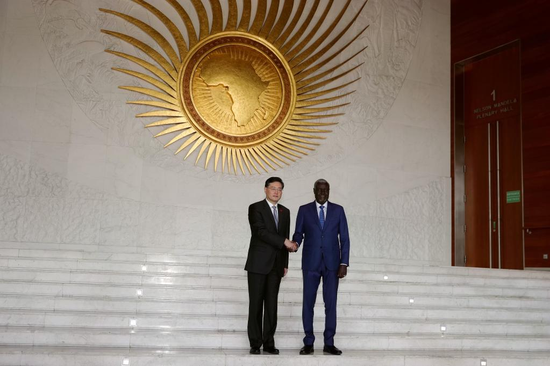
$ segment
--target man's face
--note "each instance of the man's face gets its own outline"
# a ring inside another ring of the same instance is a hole
[[[329,197],[329,193],[330,187],[329,189],[329,184],[325,183],[318,183],[313,190],[314,192],[315,198],[318,203],[322,205],[326,203]]]
[[[265,193],[268,200],[273,203],[277,203],[281,199],[282,195],[283,188],[281,183],[279,182],[273,182],[269,184],[269,186],[264,188]]]

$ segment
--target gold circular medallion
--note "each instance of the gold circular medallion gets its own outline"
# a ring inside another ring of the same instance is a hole
[[[288,64],[267,44],[258,39],[237,32],[209,38],[195,47],[183,63],[178,82],[180,89],[181,102],[190,121],[201,133],[218,142],[236,147],[258,145],[279,133],[289,121],[295,102],[295,84]]]
[[[312,151],[335,121],[320,122],[324,119],[337,117],[343,113],[329,113],[346,105],[333,103],[351,93],[338,93],[354,81],[331,85],[359,66],[337,74],[338,70],[361,51],[342,63],[333,60],[352,43],[348,41],[343,48],[333,50],[333,46],[341,39],[343,32],[331,36],[351,2],[345,3],[333,21],[327,23],[324,31],[318,33],[324,24],[334,2],[328,2],[320,14],[321,6],[313,5],[307,10],[305,1],[300,1],[293,13],[294,1],[285,1],[279,13],[279,2],[274,0],[268,8],[268,0],[258,0],[254,16],[250,1],[244,1],[240,10],[234,0],[227,1],[227,18],[223,13],[219,1],[208,1],[212,13],[210,17],[202,0],[193,0],[184,7],[179,0],[165,0],[176,11],[167,15],[144,0],[134,1],[160,21],[173,38],[173,42],[168,41],[163,34],[145,22],[130,15],[107,9],[99,9],[131,23],[150,37],[152,45],[132,36],[109,30],[103,32],[130,44],[146,54],[147,59],[113,50],[106,51],[123,58],[145,69],[147,73],[119,68],[115,70],[132,76],[153,87],[125,86],[121,88],[146,95],[153,99],[130,101],[129,103],[158,108],[136,116],[162,118],[144,127],[164,128],[154,136],[174,135],[164,146],[180,143],[176,154],[186,150],[185,159],[197,150],[196,165],[204,156],[204,168],[208,167],[212,160],[215,172],[220,161],[222,171],[244,174],[282,168]],[[349,29],[365,5],[366,0],[359,12],[343,29]],[[180,17],[176,23],[169,16]],[[179,22],[185,26],[180,29],[175,24]],[[194,15],[199,27],[191,21]]]

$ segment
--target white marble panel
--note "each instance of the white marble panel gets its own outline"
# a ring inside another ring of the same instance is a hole
[[[546,364],[548,359],[540,359],[534,358],[524,359],[520,356],[513,356],[510,358],[506,358],[502,356],[497,356],[487,357],[484,353],[480,353],[478,357],[475,357],[468,355],[457,357],[449,357],[445,358],[445,364],[449,366],[476,366],[480,364],[480,359],[486,359],[488,365],[511,366],[519,366],[527,364],[534,366],[541,366]],[[405,366],[436,366],[441,364],[441,358],[422,356],[408,356],[405,361]]]
[[[243,250],[248,248],[250,240],[250,230],[247,217],[247,212],[215,211],[212,220],[212,249],[229,250]]]
[[[423,15],[417,44],[415,48],[409,71],[407,78],[413,80],[425,82],[434,85],[450,88],[450,15],[450,5],[448,1],[427,1],[423,4],[422,11]]]
[[[26,313],[12,312],[5,311],[0,314],[0,324],[3,326],[45,326],[45,313],[36,313],[24,312]]]
[[[188,275],[181,277],[157,276],[143,277],[143,285],[159,285],[180,286],[192,286],[196,283],[202,283],[203,274],[198,278],[195,276]]]
[[[60,198],[48,198],[34,197],[36,198],[26,200],[25,211],[18,221],[17,227],[18,235],[18,240],[24,241],[47,242],[60,242],[61,236],[61,219],[63,215],[64,200]]]
[[[141,195],[140,199],[145,202],[148,202],[168,205],[173,204],[178,201],[177,197],[187,190],[187,188],[179,186],[177,180],[177,173],[171,171],[144,161],[142,169]]]
[[[126,285],[136,284],[136,290],[142,282],[142,277],[138,275],[111,274],[86,273],[85,272],[74,272],[69,275],[69,279],[67,282],[67,275],[64,279],[65,282],[86,283],[122,283]]]
[[[68,179],[81,185],[101,191],[104,191],[106,168],[106,155],[107,147],[104,145],[79,145],[71,144],[71,148],[69,154],[69,158],[67,175]]]
[[[382,168],[386,170],[395,170],[400,169],[403,165],[403,161],[405,153],[403,143],[405,138],[403,126],[395,124],[383,123],[369,139],[361,144],[361,148],[354,155],[349,158],[349,162],[355,166],[365,166],[375,168]]]
[[[35,116],[31,124],[33,141],[38,141],[64,143],[70,143],[70,129],[72,114],[72,105],[69,94],[64,90],[42,87],[36,89],[36,99]]]
[[[28,87],[35,87],[40,79],[40,65],[44,55],[39,50],[44,50],[42,41],[39,30],[36,24],[31,4],[27,1],[10,1],[7,8],[5,31],[3,33],[3,41],[0,52],[2,67],[0,77],[0,85],[4,86],[15,87],[23,86]]]
[[[130,342],[130,334],[121,334],[97,331],[95,332],[86,332],[70,329],[64,331],[59,330],[51,332],[47,331],[38,331],[34,333],[34,340],[35,344],[46,345],[46,346],[65,345],[69,347],[83,346],[110,347],[128,347]]]
[[[84,199],[71,199],[67,198],[64,203],[63,214],[63,218],[61,224],[61,242],[68,243],[73,243],[96,244],[100,242],[101,210],[103,202],[98,200]]]
[[[176,302],[153,302],[143,301],[137,304],[137,310],[140,312],[152,312],[160,314],[161,313],[191,314],[206,315],[204,314],[212,315],[218,313],[217,308],[217,304],[213,303],[191,302],[186,302],[184,303],[180,301]]]
[[[34,334],[29,331],[23,331],[19,332],[16,330],[8,329],[0,332],[0,343],[8,345],[33,345],[34,339]]]
[[[406,79],[400,92],[385,121],[389,124],[398,124],[438,130],[450,130],[450,99],[447,94],[449,85],[438,86],[414,80]],[[440,159],[443,157],[437,156],[427,156],[426,159]]]
[[[193,249],[197,248],[204,249],[212,249],[212,228],[213,224],[212,220],[213,214],[213,210],[190,207],[178,207],[176,214],[176,228],[175,247],[178,249]]]
[[[45,313],[45,325],[55,327],[82,327],[99,328],[103,327],[108,328],[130,329],[129,327],[131,315],[119,315],[119,316],[102,313],[88,314],[70,314],[54,313]]]
[[[110,146],[107,148],[106,169],[106,181],[105,192],[119,197],[137,200],[140,198],[142,175],[142,160],[137,156],[132,148],[115,146]]]
[[[7,15],[8,11],[7,10],[8,3],[9,2],[5,1],[4,2],[0,2],[0,60],[2,60],[3,59],[4,49],[3,45],[5,44],[4,39],[6,31]],[[3,64],[4,63],[0,62],[0,75],[2,75],[2,72]]]
[[[16,271],[8,269],[0,270],[0,279],[5,280],[11,280],[34,281],[56,281],[61,282],[67,279],[67,273],[61,272],[42,272],[39,277],[36,271],[26,270],[18,270]]]
[[[26,284],[22,287],[20,283],[0,283],[0,293],[10,294],[14,295],[15,294],[39,295],[58,296],[62,294],[62,286],[58,284],[40,284],[38,283]]]
[[[69,149],[69,145],[65,143],[47,142],[32,142],[31,159],[31,164],[52,174],[55,174],[61,177],[66,177]]]
[[[2,117],[0,120],[0,139],[4,141],[31,141],[33,136],[32,124],[35,117],[33,112],[34,108],[36,94],[36,90],[32,87],[12,86],[4,86],[0,85],[0,108],[2,111]]]
[[[27,309],[44,310],[54,310],[55,304],[55,299],[51,297],[32,298],[30,302],[30,298],[26,296],[10,295],[3,295],[0,299],[0,308],[4,309],[17,310]]]
[[[175,239],[178,232],[177,221],[177,208],[173,206],[152,204],[146,203],[141,203],[139,210],[138,239],[137,244],[141,246],[160,248],[170,251],[175,245]]]
[[[68,297],[82,296],[91,297],[120,298],[136,298],[136,286],[130,287],[99,285],[73,284],[62,284],[62,292],[63,296]]]
[[[74,269],[78,266],[75,262],[63,261],[52,261],[36,259],[9,259],[9,268],[16,269],[27,269],[30,271],[35,271],[39,273],[41,269],[48,269],[67,270]]]
[[[190,348],[200,348],[207,344],[210,346],[207,348],[221,348],[223,335],[218,333],[176,332],[172,332],[168,331],[159,333],[141,332],[138,331],[134,334],[132,334],[130,344],[131,347],[159,347],[163,348],[168,347],[177,347],[183,344]]]
[[[100,244],[115,244],[119,246],[136,246],[138,238],[139,220],[140,214],[139,209],[140,205],[139,202],[128,200],[115,200],[111,199],[103,202],[100,225]]]
[[[22,197],[18,197],[0,196],[0,240],[4,240],[17,241],[21,236],[18,232],[18,223],[24,215],[25,211],[26,198]]]
[[[83,112],[82,107],[72,100],[71,126],[70,124],[71,138],[71,144],[100,145],[106,144],[107,140],[107,131],[105,127],[100,125],[89,119],[89,117]]]
[[[109,312],[135,312],[138,306],[136,303],[128,301],[102,300],[59,298],[55,298],[55,310],[60,312],[65,311],[86,311]]]

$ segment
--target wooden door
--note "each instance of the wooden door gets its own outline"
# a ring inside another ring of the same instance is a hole
[[[522,227],[523,221],[521,165],[521,121],[519,93],[520,68],[519,51],[519,44],[483,55],[464,65],[463,85],[464,147],[464,161],[465,265],[475,267],[524,269],[524,252]]]

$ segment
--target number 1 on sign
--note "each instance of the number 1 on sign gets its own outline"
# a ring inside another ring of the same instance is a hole
[[[492,97],[493,97],[493,101],[497,100],[496,99],[496,92],[494,89],[491,93]]]

